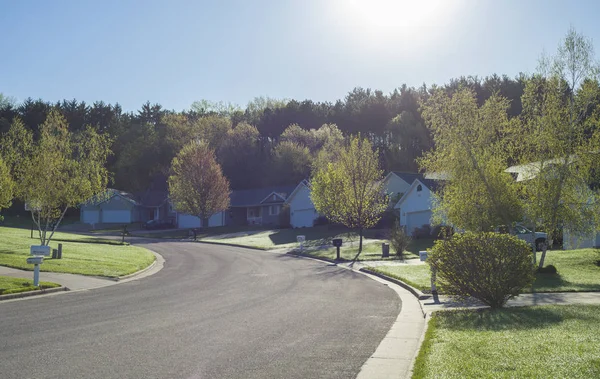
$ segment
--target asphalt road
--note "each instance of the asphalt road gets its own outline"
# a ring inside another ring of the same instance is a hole
[[[153,276],[105,288],[40,297],[28,300],[0,303],[0,378],[16,378],[351,378],[357,375],[362,365],[375,350],[397,316],[401,305],[397,295],[387,287],[364,276],[332,265],[259,251],[186,242],[148,242],[145,246],[161,254],[166,260],[165,268]]]

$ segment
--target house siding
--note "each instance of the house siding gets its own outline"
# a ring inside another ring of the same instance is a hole
[[[290,211],[290,223],[292,227],[312,226],[315,219],[319,216],[310,197],[310,190],[306,185],[302,185],[289,201]],[[304,217],[312,217],[312,221],[310,222]]]
[[[422,186],[422,191],[417,191],[417,186],[413,186],[403,199],[401,203],[400,202],[394,207],[399,210],[400,216],[400,225],[405,226],[407,225],[408,215],[412,213],[427,211],[432,211],[432,204],[431,202],[432,198],[430,189],[423,184],[419,184]],[[407,230],[408,233],[411,233],[411,230]]]

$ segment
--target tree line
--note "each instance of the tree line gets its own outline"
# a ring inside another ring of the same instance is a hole
[[[215,150],[217,158],[233,190],[281,184],[294,184],[308,177],[315,160],[324,155],[348,136],[359,133],[368,139],[379,152],[381,167],[386,170],[418,172],[417,158],[433,147],[434,142],[422,116],[420,105],[439,89],[449,94],[466,87],[474,91],[478,103],[482,104],[495,93],[509,99],[509,116],[518,116],[522,111],[521,98],[527,78],[524,74],[512,79],[506,76],[492,75],[486,78],[462,77],[441,86],[423,86],[416,88],[403,85],[388,94],[378,90],[355,88],[337,102],[321,102],[273,99],[264,97],[254,99],[244,109],[230,103],[202,101],[194,102],[188,110],[177,112],[148,102],[135,112],[125,112],[119,104],[108,104],[101,101],[90,104],[74,99],[52,103],[42,100],[27,99],[19,104],[3,96],[0,100],[0,133],[5,134],[15,119],[19,119],[35,138],[39,137],[40,127],[53,109],[66,119],[70,131],[78,132],[89,126],[110,140],[112,153],[107,160],[106,167],[110,174],[110,187],[136,193],[146,190],[156,176],[168,177],[172,160],[186,143],[194,139],[203,139]]]

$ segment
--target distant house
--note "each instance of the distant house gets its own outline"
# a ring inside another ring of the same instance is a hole
[[[289,196],[286,201],[290,208],[290,224],[293,228],[306,227],[313,227],[315,220],[319,215],[310,197],[310,189],[309,184],[305,179],[299,183]]]
[[[387,174],[383,180],[384,188],[385,192],[390,196],[390,206],[394,206],[397,202],[408,190],[415,179],[422,179],[424,175],[416,173],[408,173],[404,172],[392,171]]]
[[[255,225],[276,226],[280,226],[280,215],[283,205],[294,189],[296,187],[290,186],[276,186],[254,189],[232,191],[230,198],[230,208],[224,211],[211,216],[209,219],[209,227],[220,226],[232,226]],[[178,228],[194,228],[203,227],[200,219],[196,216],[182,213],[178,213],[176,217]]]
[[[82,223],[90,224],[113,223],[125,224],[142,221],[143,219],[144,210],[140,203],[135,198],[132,194],[126,192],[113,189],[108,189],[105,194],[101,195],[89,200],[80,206],[80,219]]]
[[[399,219],[400,225],[405,227],[407,234],[412,235],[415,229],[427,225],[431,225],[432,209],[432,192],[437,187],[437,183],[433,180],[422,178],[415,178],[411,185],[393,207],[399,212]]]
[[[269,225],[276,226],[280,225],[280,217],[279,215],[286,200],[294,190],[296,186],[276,186],[263,188],[233,191],[231,195],[230,206],[225,218],[226,225]]]

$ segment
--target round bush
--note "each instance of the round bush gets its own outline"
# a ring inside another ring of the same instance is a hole
[[[532,284],[534,280],[534,269],[532,264],[531,249],[526,242],[510,235],[495,233],[467,233],[455,234],[450,240],[440,240],[436,242],[429,255],[428,260],[431,268],[437,270],[437,277],[440,287],[444,292],[464,297],[473,297],[494,308],[502,307],[509,299],[519,294],[523,288]]]

